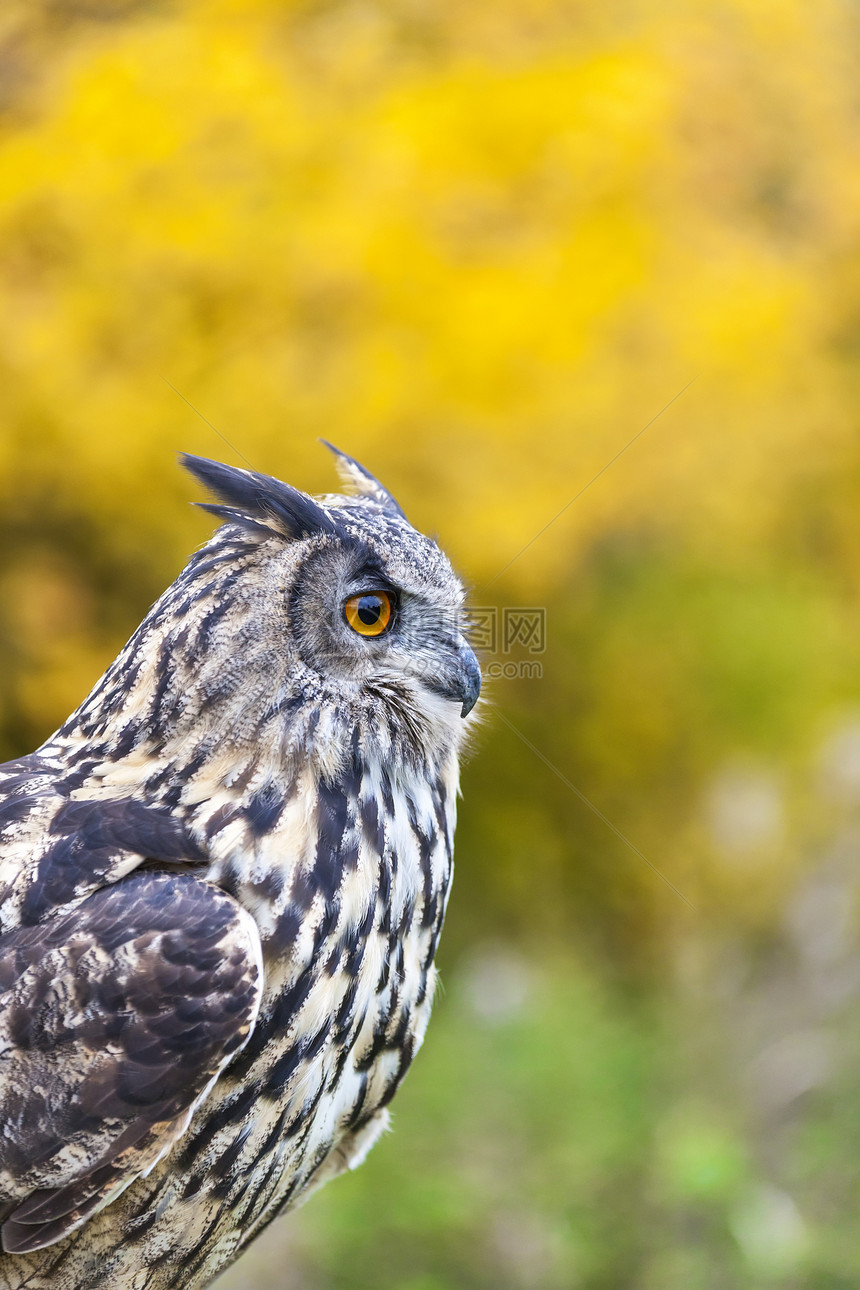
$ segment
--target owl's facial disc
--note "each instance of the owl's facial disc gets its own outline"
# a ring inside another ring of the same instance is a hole
[[[477,661],[460,628],[461,586],[436,546],[410,529],[410,551],[399,559],[397,550],[382,551],[363,542],[332,544],[308,553],[297,573],[289,608],[292,631],[302,660],[345,701],[398,706],[431,719],[440,712],[439,698],[459,705],[459,716],[466,717],[480,694],[481,678]],[[427,561],[416,560],[415,539],[427,545]]]
[[[481,676],[479,666],[473,651],[457,628],[455,622],[448,621],[444,615],[439,615],[436,622],[437,632],[436,649],[429,661],[421,657],[421,676],[428,689],[444,698],[461,702],[461,715],[464,719],[476,704],[481,688]],[[377,638],[396,626],[396,607],[398,598],[388,590],[380,589],[357,594],[348,599],[344,607],[344,616],[351,629],[365,639]],[[431,622],[435,616],[431,607],[425,605],[422,611],[426,616],[428,609]]]

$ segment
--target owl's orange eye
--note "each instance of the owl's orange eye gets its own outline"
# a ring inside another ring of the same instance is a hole
[[[345,617],[350,627],[359,634],[365,637],[375,637],[381,635],[391,623],[393,609],[392,597],[386,591],[374,591],[360,594],[352,597],[346,601],[344,608]]]

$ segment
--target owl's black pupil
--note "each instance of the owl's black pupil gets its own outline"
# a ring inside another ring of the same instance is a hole
[[[382,612],[382,603],[379,597],[373,595],[361,596],[357,611],[357,616],[364,625],[369,626],[375,625],[378,621]]]

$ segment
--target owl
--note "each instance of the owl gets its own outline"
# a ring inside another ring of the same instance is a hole
[[[222,522],[152,609],[82,705],[35,753],[0,767],[0,1282],[1,1290],[163,1290],[206,1286],[276,1217],[338,1172],[358,1165],[387,1124],[389,1103],[424,1036],[433,995],[435,955],[451,880],[459,752],[481,687],[479,666],[462,630],[463,588],[439,547],[412,527],[391,495],[358,462],[334,449],[348,494],[314,498],[268,476],[189,456],[183,463],[217,500],[202,505]]]

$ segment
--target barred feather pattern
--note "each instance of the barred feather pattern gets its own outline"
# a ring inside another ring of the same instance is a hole
[[[425,1034],[435,983],[434,960],[450,886],[463,712],[474,702],[477,664],[455,627],[463,590],[436,545],[415,532],[375,480],[372,496],[301,499],[303,532],[291,531],[275,481],[254,484],[262,501],[229,521],[189,563],[81,707],[37,753],[0,768],[0,1104],[6,1117],[0,1135],[0,1289],[143,1290],[206,1286],[272,1220],[335,1174],[359,1164],[388,1122],[388,1106]],[[340,638],[327,609],[371,569],[403,597],[397,636],[366,651]],[[237,491],[266,478],[237,471]],[[20,1018],[27,999],[34,1022],[26,1034]],[[28,1077],[42,1101],[23,1096]],[[314,531],[312,505],[326,518]]]

